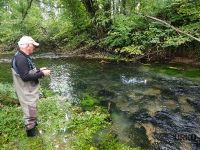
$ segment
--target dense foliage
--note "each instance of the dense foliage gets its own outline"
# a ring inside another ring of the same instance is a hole
[[[37,39],[41,44],[43,49],[57,51],[66,51],[78,49],[78,51],[91,49],[94,53],[97,50],[104,51],[128,57],[146,58],[150,60],[156,58],[169,58],[175,54],[187,55],[198,56],[195,54],[199,54],[200,45],[198,41],[200,37],[200,0],[140,0],[142,1],[134,0],[54,0],[29,0],[25,1],[21,0],[17,0],[13,1],[9,0],[0,0],[0,37],[0,50],[10,50],[15,48],[16,43],[20,36],[25,34],[30,35]],[[170,25],[166,24],[155,19],[160,19]],[[196,40],[191,37],[196,37]],[[151,17],[157,18],[153,19]]]

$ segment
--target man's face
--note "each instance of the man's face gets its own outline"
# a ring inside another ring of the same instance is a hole
[[[30,43],[29,45],[28,43],[28,49],[27,47],[29,54],[32,54],[35,48],[35,46],[34,45]]]

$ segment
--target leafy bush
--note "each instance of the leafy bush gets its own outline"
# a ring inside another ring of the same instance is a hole
[[[10,105],[17,104],[18,102],[14,88],[11,84],[7,83],[0,83],[0,104],[6,105]]]
[[[120,49],[119,47],[119,49],[115,49],[115,51],[121,53],[122,54],[126,54],[134,56],[141,55],[145,54],[142,52],[143,48],[143,46],[136,46],[132,45],[130,46],[124,47]]]
[[[112,26],[111,31],[108,32],[108,36],[106,37],[104,41],[106,45],[110,48],[114,48],[128,46],[130,43],[131,45],[130,33],[132,29],[132,27],[131,26],[135,24],[134,19],[130,17],[127,17],[123,15],[119,15],[115,17],[114,22]]]
[[[81,103],[81,107],[84,109],[82,110],[92,110],[94,107],[96,103],[97,105],[98,101],[97,100],[89,95],[86,95],[82,101],[81,99],[80,105]]]
[[[4,106],[4,107],[0,109],[0,120],[1,118],[0,125],[0,145],[4,148],[6,148],[7,143],[9,145],[12,140],[14,142],[16,139],[21,138],[24,136],[24,131],[23,127],[22,114],[20,107],[12,106],[14,107]]]

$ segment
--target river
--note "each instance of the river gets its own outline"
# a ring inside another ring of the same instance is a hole
[[[58,56],[51,54],[53,55],[39,55],[35,56],[35,63],[40,67],[45,66],[51,69],[52,73],[49,78],[42,82],[42,87],[50,89],[59,94],[62,99],[68,101],[73,104],[79,104],[85,95],[89,95],[99,101],[100,105],[107,108],[111,114],[113,124],[112,129],[120,141],[131,146],[140,146],[144,149],[179,150],[191,149],[196,150],[200,149],[200,76],[200,72],[198,68],[193,68],[189,66],[173,65],[157,65],[130,63],[114,62],[95,60],[89,60],[78,58],[70,58]],[[0,57],[0,70],[1,74],[0,78],[0,82],[7,82],[11,83],[12,79],[10,71],[10,55],[5,55]]]

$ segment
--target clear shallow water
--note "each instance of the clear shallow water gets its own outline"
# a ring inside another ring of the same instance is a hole
[[[119,140],[132,146],[140,146],[146,149],[168,149],[172,150],[187,149],[200,149],[200,83],[195,80],[190,80],[179,75],[177,76],[171,76],[153,71],[153,66],[148,65],[117,63],[113,63],[79,59],[70,59],[62,58],[58,59],[44,58],[38,58],[36,62],[39,67],[45,66],[49,67],[52,71],[51,77],[42,82],[43,86],[51,89],[60,95],[65,99],[73,103],[78,103],[88,94],[100,101],[101,104],[108,108],[112,115],[113,127],[112,127],[119,139]],[[5,59],[1,61],[1,70],[9,67],[8,61],[4,61]],[[4,81],[5,77],[1,77],[1,81]],[[10,78],[8,73],[8,78]]]

